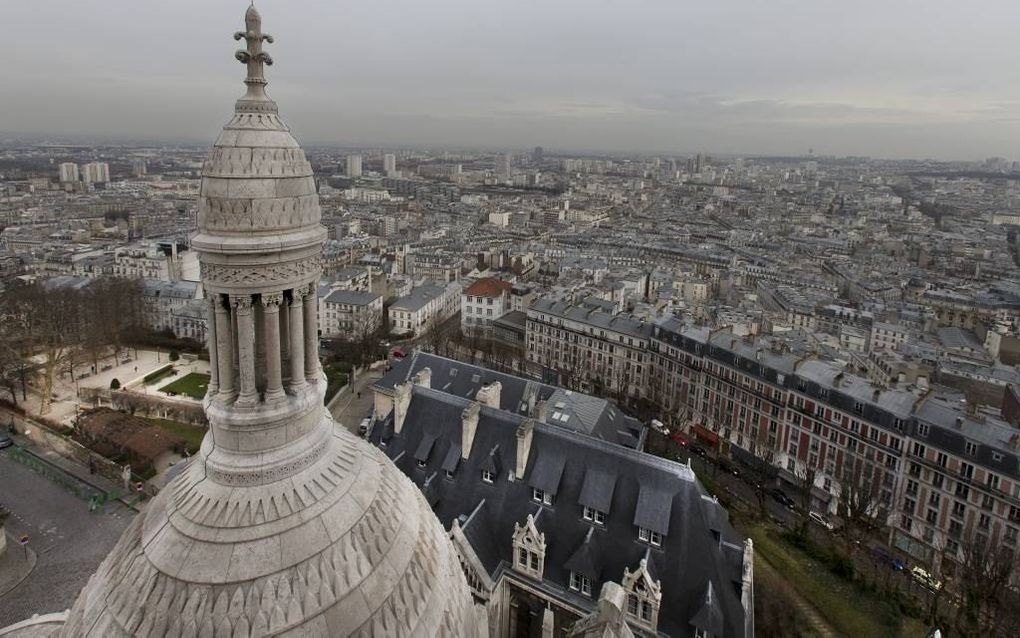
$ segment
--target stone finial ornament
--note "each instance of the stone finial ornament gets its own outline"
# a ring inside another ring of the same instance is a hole
[[[245,13],[245,31],[239,31],[234,34],[234,39],[238,41],[245,39],[246,49],[236,51],[235,58],[247,66],[247,76],[244,81],[247,87],[247,94],[236,102],[236,112],[258,112],[275,111],[275,105],[265,92],[267,81],[264,76],[264,66],[270,66],[274,63],[272,57],[262,49],[263,42],[274,43],[272,35],[261,33],[261,17],[253,3]],[[272,108],[267,107],[271,104]]]

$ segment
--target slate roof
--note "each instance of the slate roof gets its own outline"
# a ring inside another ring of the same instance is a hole
[[[392,393],[394,386],[404,383],[426,367],[432,371],[431,388],[455,396],[474,399],[483,385],[500,382],[500,409],[519,415],[530,415],[538,401],[546,401],[547,419],[570,429],[638,449],[643,444],[645,428],[638,420],[625,414],[610,401],[544,384],[537,381],[495,371],[428,353],[417,351],[396,364],[380,379],[373,384],[373,389]]]
[[[415,386],[400,435],[392,433],[392,411],[370,437],[420,489],[430,479],[425,493],[446,529],[456,521],[493,580],[512,569],[512,536],[515,523],[523,524],[529,514],[542,510],[537,526],[546,536],[547,549],[543,582],[535,584],[552,596],[591,612],[597,600],[583,598],[568,590],[570,567],[591,571],[593,596],[607,580],[622,582],[624,568],[633,571],[650,552],[663,591],[659,631],[669,636],[690,636],[696,615],[715,626],[721,621],[719,637],[746,636],[744,612],[740,600],[743,541],[728,523],[727,513],[706,493],[687,466],[584,435],[552,423],[536,422],[524,480],[510,480],[516,465],[516,431],[526,416],[482,406],[469,457],[460,461],[452,478],[440,472],[454,446],[461,446],[461,415],[469,399],[434,389]],[[665,530],[661,549],[638,541],[635,521],[640,511],[640,521]],[[531,485],[553,480],[557,491],[551,507],[535,503]],[[584,521],[582,501],[597,503],[608,513],[605,526]],[[434,441],[424,469],[413,457],[426,439]],[[481,481],[481,470],[498,467],[493,484]],[[713,595],[705,611],[710,582]]]

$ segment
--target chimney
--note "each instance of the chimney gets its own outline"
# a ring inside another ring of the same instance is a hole
[[[532,416],[538,421],[543,423],[547,423],[547,416],[548,408],[546,400],[541,400],[536,403],[535,408],[532,413]]]
[[[469,459],[473,442],[478,425],[480,409],[480,404],[476,402],[472,402],[462,413],[462,434],[461,457],[465,460]]]
[[[959,429],[963,429],[962,428],[964,421],[963,417],[957,417],[955,420],[955,428],[959,430]]]
[[[876,402],[880,399],[881,390],[877,389],[873,391],[873,401]]]
[[[430,368],[426,367],[417,372],[413,379],[414,385],[421,386],[427,388],[431,388],[431,378],[432,374]]]
[[[488,382],[484,383],[482,388],[477,391],[476,400],[480,403],[494,409],[500,409],[501,389],[501,383],[497,381],[490,383]]]
[[[394,430],[396,434],[400,434],[407,412],[412,395],[412,383],[406,382],[394,386]]]
[[[533,439],[534,423],[533,419],[526,419],[517,427],[516,438],[516,463],[515,474],[517,479],[523,479],[525,473]]]

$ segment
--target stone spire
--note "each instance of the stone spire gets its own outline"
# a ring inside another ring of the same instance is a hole
[[[419,490],[379,451],[335,423],[323,406],[326,382],[318,363],[317,294],[324,234],[311,166],[264,91],[263,66],[268,63],[259,14],[252,6],[245,15],[247,49],[236,56],[248,65],[247,91],[210,152],[202,170],[198,231],[193,240],[208,301],[211,378],[203,405],[210,425],[198,455],[135,519],[78,597],[58,635],[70,637],[191,636],[484,636],[488,633],[483,611],[474,604],[453,545]]]
[[[272,57],[262,49],[263,42],[274,43],[272,35],[261,33],[261,16],[253,3],[245,13],[245,31],[239,31],[234,34],[234,40],[246,40],[246,49],[235,52],[235,57],[247,66],[247,76],[244,82],[247,87],[247,94],[238,100],[235,108],[237,112],[276,112],[276,104],[265,93],[266,80],[264,76],[264,66],[271,66],[273,62]]]

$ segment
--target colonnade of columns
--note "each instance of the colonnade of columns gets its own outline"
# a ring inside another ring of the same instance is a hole
[[[318,354],[317,299],[315,284],[310,284],[285,291],[250,295],[211,294],[209,298],[208,332],[211,373],[208,391],[218,403],[253,408],[261,403],[271,404],[304,390],[309,382],[315,383],[320,374]],[[264,363],[264,369],[256,370],[257,363]]]

